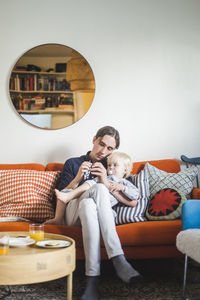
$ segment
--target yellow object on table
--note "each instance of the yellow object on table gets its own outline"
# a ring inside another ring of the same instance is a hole
[[[30,238],[34,239],[36,242],[39,241],[44,240],[44,225],[42,224],[30,224],[29,227],[29,234]]]
[[[3,236],[0,240],[0,255],[3,255],[8,254],[9,250],[9,235],[7,235]]]

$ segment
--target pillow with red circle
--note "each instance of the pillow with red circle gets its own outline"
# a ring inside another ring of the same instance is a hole
[[[180,217],[181,215],[181,209],[182,205],[187,199],[185,195],[181,192],[178,190],[174,188],[165,188],[160,190],[155,194],[153,196],[149,201],[146,212],[146,217],[150,220],[165,220],[176,219]]]

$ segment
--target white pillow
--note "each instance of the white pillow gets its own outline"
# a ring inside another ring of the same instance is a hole
[[[149,180],[150,196],[151,197],[152,197],[160,190],[164,188],[173,188],[177,189],[183,193],[185,195],[189,195],[192,190],[193,186],[193,182],[198,173],[199,169],[198,167],[194,166],[190,168],[186,168],[178,173],[169,173],[161,170],[155,167],[148,163],[146,163],[144,168],[147,172]]]

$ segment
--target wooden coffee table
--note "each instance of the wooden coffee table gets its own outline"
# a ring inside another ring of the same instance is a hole
[[[62,277],[67,276],[67,299],[70,300],[72,299],[72,274],[75,269],[75,243],[73,239],[66,237],[66,236],[48,233],[45,233],[45,239],[51,239],[66,240],[71,242],[71,245],[65,248],[57,248],[51,249],[45,248],[41,248],[34,245],[22,247],[10,247],[8,255],[0,255],[0,285],[15,285],[30,284],[54,280]],[[12,237],[24,235],[28,235],[28,232],[0,232],[0,237],[8,233]]]

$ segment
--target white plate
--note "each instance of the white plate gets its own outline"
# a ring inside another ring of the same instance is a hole
[[[31,245],[35,243],[35,240],[27,237],[10,237],[9,240],[9,246],[12,247],[22,247]]]
[[[0,222],[12,222],[23,221],[27,221],[29,220],[21,217],[9,216],[7,217],[0,217]]]
[[[67,247],[71,245],[71,242],[64,240],[42,240],[44,241],[39,241],[35,244],[38,246],[44,248],[62,248]]]

